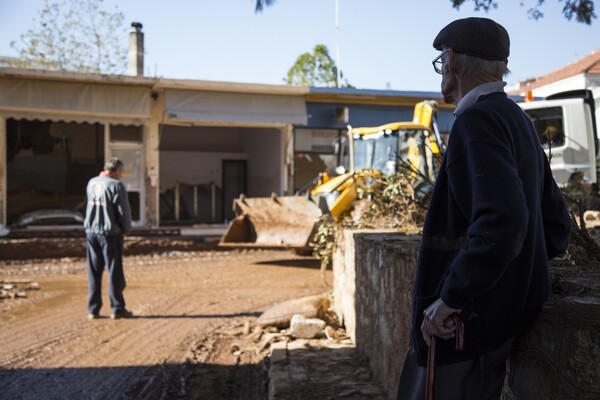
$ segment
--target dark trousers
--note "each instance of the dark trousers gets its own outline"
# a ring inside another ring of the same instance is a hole
[[[125,301],[122,293],[126,285],[122,262],[123,244],[123,237],[120,235],[109,235],[87,234],[87,258],[88,280],[88,313],[98,315],[102,305],[101,289],[102,281],[102,277],[105,266],[108,268],[109,280],[109,294],[110,302],[113,313],[125,309]]]
[[[436,400],[500,400],[502,392],[506,369],[506,361],[512,349],[514,338],[510,338],[498,349],[471,360],[458,363],[440,366],[436,367],[435,392]],[[426,367],[417,366],[417,354],[413,348],[409,347],[401,374],[397,396],[397,400],[425,400]]]

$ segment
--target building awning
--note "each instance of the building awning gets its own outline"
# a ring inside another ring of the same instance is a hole
[[[164,122],[178,123],[179,122],[195,124],[210,123],[269,125],[292,124],[307,125],[307,116],[304,96],[217,92],[190,90],[179,90],[165,89],[167,114]]]
[[[99,84],[84,82],[66,82],[23,79],[1,78],[0,83],[0,115],[7,118],[48,120],[52,121],[123,124],[142,124],[150,119],[151,105],[151,87],[125,86],[106,84]]]

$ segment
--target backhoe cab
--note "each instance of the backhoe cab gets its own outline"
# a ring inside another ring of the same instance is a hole
[[[438,131],[435,117],[437,105],[436,101],[422,101],[415,106],[413,121],[391,123],[376,127],[349,128],[347,134],[335,145],[339,165],[336,171],[339,175],[331,177],[325,173],[320,174],[295,196],[272,196],[268,198],[243,198],[234,200],[233,208],[237,216],[230,224],[220,243],[221,246],[244,247],[284,247],[304,251],[310,249],[309,244],[314,234],[316,222],[323,213],[330,213],[334,219],[338,219],[350,210],[360,191],[368,191],[381,184],[382,178],[406,168],[415,178],[415,192],[418,198],[427,198],[437,174],[445,146]]]
[[[320,205],[323,212],[328,212],[336,219],[351,209],[353,202],[358,198],[359,190],[368,191],[379,185],[382,179],[403,169],[415,177],[415,193],[418,199],[422,200],[426,198],[431,190],[438,171],[445,145],[440,136],[435,117],[436,102],[424,101],[416,104],[413,122],[397,122],[375,127],[348,128],[348,135],[337,144],[339,165],[338,169],[339,175],[332,178],[326,177],[323,183],[315,185],[310,191],[311,198],[320,200]],[[325,200],[326,207],[322,206]]]

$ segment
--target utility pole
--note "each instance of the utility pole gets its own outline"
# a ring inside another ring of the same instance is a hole
[[[337,78],[336,87],[340,88],[341,82],[341,68],[340,51],[339,28],[339,0],[335,0],[335,18],[336,40],[336,54],[337,74]]]

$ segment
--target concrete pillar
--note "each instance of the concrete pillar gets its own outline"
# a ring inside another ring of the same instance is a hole
[[[7,146],[6,122],[5,118],[0,117],[0,232],[3,231],[3,227],[7,224],[7,211],[6,204],[7,182],[7,162],[8,164],[6,148]]]
[[[294,192],[294,130],[293,125],[288,124],[282,129],[282,133],[283,163],[283,169],[282,173],[283,177],[282,187],[285,195],[292,195]]]
[[[160,132],[162,120],[165,110],[165,97],[163,92],[152,91],[151,118],[147,129],[146,144],[146,159],[147,183],[146,187],[147,215],[148,226],[153,227],[158,227],[160,222],[159,198],[160,194],[160,154],[159,150]]]

